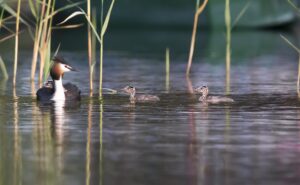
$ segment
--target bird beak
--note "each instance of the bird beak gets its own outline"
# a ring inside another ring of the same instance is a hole
[[[66,67],[71,71],[73,71],[77,72],[79,71],[75,68],[70,66]]]

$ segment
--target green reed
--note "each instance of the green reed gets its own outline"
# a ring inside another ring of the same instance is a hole
[[[166,48],[165,59],[165,66],[166,74],[165,83],[166,83],[165,85],[166,91],[169,91],[169,88],[170,84],[169,86],[170,80],[170,52],[169,48]]]
[[[190,71],[192,63],[194,52],[196,36],[197,30],[198,20],[201,13],[202,13],[206,6],[208,2],[208,0],[204,0],[204,1],[200,7],[199,4],[199,0],[197,0],[196,7],[196,11],[194,17],[193,31],[192,34],[190,48],[189,57],[186,72],[187,77],[190,73]]]
[[[59,24],[62,24],[75,17],[80,15],[84,15],[97,41],[99,42],[100,46],[100,61],[99,80],[99,98],[102,99],[103,81],[103,56],[104,40],[104,36],[107,30],[109,23],[111,15],[112,9],[113,9],[115,0],[112,0],[109,8],[105,16],[104,22],[103,23],[104,11],[104,1],[102,0],[101,3],[101,26],[100,31],[98,34],[96,25],[92,22],[92,18],[89,18],[88,14],[83,10],[81,9],[78,11],[74,12],[63,21]],[[92,64],[92,70],[94,64]]]
[[[39,83],[41,86],[42,80],[46,80],[48,71],[51,64],[51,41],[53,26],[52,22],[55,15],[65,10],[78,6],[81,2],[69,4],[56,10],[55,5],[56,0],[45,0],[39,1],[29,0],[29,6],[33,16],[35,17],[35,24],[33,30],[34,30],[34,34],[33,42],[34,40],[33,55],[31,69],[31,80],[34,80],[37,65],[38,57],[40,62],[39,77]],[[77,26],[65,26],[65,28],[73,28]]]
[[[38,58],[39,57],[40,66],[39,73],[39,83],[41,86],[42,82],[42,81],[46,79],[46,75],[45,75],[49,68],[51,60],[50,61],[51,53],[51,45],[52,23],[55,4],[55,0],[47,0],[49,1],[44,0],[42,1],[40,6],[37,4],[35,4],[30,0],[30,8],[32,13],[35,17],[36,21],[34,38],[34,42],[33,55],[31,69],[31,79],[34,80]]]
[[[104,40],[104,36],[107,30],[110,19],[111,14],[114,4],[115,0],[112,0],[108,11],[105,18],[104,23],[103,20],[104,0],[101,0],[101,27],[100,36],[101,40],[100,51],[100,71],[99,76],[99,98],[102,99],[102,94],[103,86],[102,88],[103,78],[103,56]]]
[[[229,94],[230,92],[230,75],[231,57],[231,22],[230,4],[230,0],[226,0],[225,3],[225,15],[226,33],[226,94]]]

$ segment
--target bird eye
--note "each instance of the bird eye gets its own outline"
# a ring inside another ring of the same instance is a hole
[[[65,68],[71,70],[71,67],[67,65],[65,65]]]

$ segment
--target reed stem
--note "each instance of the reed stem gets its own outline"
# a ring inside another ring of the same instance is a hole
[[[186,72],[187,77],[190,73],[190,71],[192,63],[194,52],[195,44],[197,29],[198,19],[200,14],[202,13],[208,2],[208,0],[204,0],[204,1],[200,7],[199,7],[195,13],[194,20],[193,30],[192,34],[191,41],[190,49],[188,62]],[[198,5],[198,2],[197,3]]]
[[[99,79],[99,99],[102,99],[102,90],[103,86],[102,88],[103,80],[103,38],[102,36],[101,41],[102,41],[100,47],[100,69],[99,76],[100,74]]]
[[[297,86],[297,90],[299,96],[300,94],[300,88],[299,90],[300,86],[300,55],[299,53],[299,57],[298,68],[298,73]]]
[[[230,0],[226,0],[225,5],[225,14],[226,32],[226,94],[229,94],[230,92],[230,75],[231,57],[231,23],[230,6]]]
[[[1,56],[0,57],[0,68],[2,72],[3,76],[3,79],[6,80],[8,79],[8,75],[5,64]]]
[[[166,69],[166,91],[169,91],[169,87],[170,75],[170,52],[168,47],[166,50],[166,57],[165,55],[166,61],[166,65],[165,63]]]
[[[16,84],[16,79],[17,71],[18,59],[18,55],[19,39],[19,28],[20,16],[21,0],[18,0],[17,10],[16,23],[16,27],[15,44],[15,49],[14,62],[13,79],[13,85],[15,88]]]
[[[92,60],[92,42],[91,29],[89,25],[88,27],[88,55],[89,71],[89,75],[90,91],[90,97],[93,96],[93,77]],[[87,0],[87,17],[89,22],[91,22],[91,0]]]
[[[104,45],[103,37],[104,33],[103,32],[103,18],[104,12],[103,14],[104,8],[104,0],[101,0],[101,13],[100,22],[101,20],[100,24],[101,28],[100,35],[101,40],[100,47],[100,62],[99,79],[99,99],[102,99],[102,92],[103,76],[103,43]]]

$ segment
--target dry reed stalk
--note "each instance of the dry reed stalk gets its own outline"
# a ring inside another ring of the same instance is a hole
[[[49,0],[47,6],[46,12],[44,17],[42,26],[41,28],[42,30],[40,42],[40,51],[39,49],[40,57],[40,62],[39,81],[39,86],[43,85],[42,84],[43,77],[45,68],[46,62],[50,62],[50,53],[49,53],[51,49],[51,41],[52,23],[53,17],[52,15],[54,11],[55,1],[56,0]]]
[[[88,55],[89,71],[89,75],[90,91],[90,97],[94,96],[93,95],[93,77],[92,60],[92,46],[91,29],[89,25],[88,28]],[[91,3],[90,1],[92,0],[87,0],[87,18],[90,23],[91,21]]]
[[[17,70],[18,59],[18,55],[19,39],[19,28],[20,16],[21,0],[18,0],[17,10],[16,23],[16,27],[15,44],[15,50],[14,61],[13,78],[13,85],[15,88],[16,84],[16,80]]]
[[[208,2],[208,0],[204,0],[204,2],[202,4],[197,10],[194,17],[194,22],[192,35],[191,40],[191,42],[189,56],[186,72],[187,77],[190,73],[194,51],[196,37],[197,29],[198,19],[200,14],[202,13]]]
[[[43,0],[41,10],[39,21],[37,21],[38,26],[37,27],[36,29],[34,43],[33,56],[31,68],[31,79],[33,82],[35,74],[36,70],[38,56],[40,44],[43,23],[42,18],[45,17],[46,5],[46,0]]]

